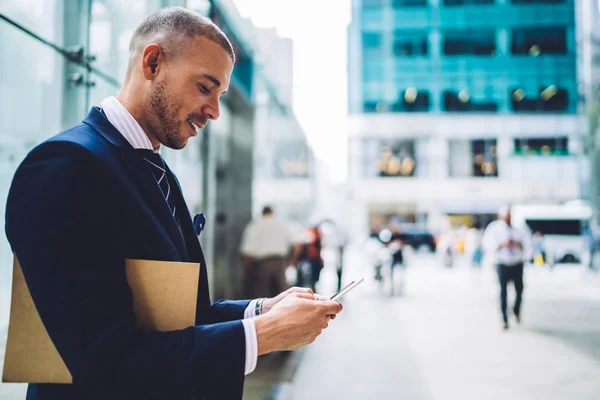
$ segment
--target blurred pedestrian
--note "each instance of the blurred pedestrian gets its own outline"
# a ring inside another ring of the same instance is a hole
[[[596,239],[593,230],[589,227],[585,229],[585,237],[587,242],[589,254],[589,263],[588,265],[590,270],[594,270],[595,269],[595,265],[594,261],[597,245]]]
[[[503,327],[505,330],[509,328],[507,309],[507,289],[508,283],[512,281],[515,287],[516,297],[513,310],[517,323],[520,323],[522,293],[524,288],[523,281],[523,271],[524,263],[531,258],[531,235],[529,231],[526,227],[514,227],[511,222],[511,213],[509,207],[503,207],[498,214],[498,219],[490,224],[485,231],[482,241],[483,247],[487,254],[491,257],[497,268],[498,277],[500,285],[500,298],[503,321]]]
[[[308,276],[303,276],[303,281],[309,285],[307,286],[314,290],[320,278],[320,273],[324,266],[324,263],[321,255],[322,245],[322,236],[318,225],[314,225],[306,230],[306,240],[303,246],[303,250],[301,253],[301,260],[308,264]]]
[[[348,240],[347,235],[341,228],[338,228],[337,233],[337,243],[338,257],[336,265],[337,283],[337,291],[340,291],[342,287],[342,283],[344,263],[344,256],[345,248],[347,245]]]
[[[244,289],[246,296],[253,298],[259,295],[274,296],[288,288],[285,273],[285,269],[288,264],[288,256],[292,257],[292,264],[295,256],[294,243],[290,230],[286,224],[275,219],[273,207],[265,206],[262,211],[262,218],[249,223],[244,232],[241,245],[241,252],[243,257],[244,271]]]
[[[480,227],[479,221],[474,221],[471,228],[467,232],[465,238],[465,253],[472,267],[478,268],[481,267],[482,259],[482,250],[481,245],[483,233]]]
[[[551,268],[552,266],[547,258],[547,255],[544,246],[543,242],[543,238],[542,233],[538,231],[533,235],[532,244],[533,257],[532,261],[534,265],[543,266],[548,263]]]
[[[386,244],[391,254],[390,275],[390,287],[391,295],[394,296],[394,276],[399,274],[401,270],[405,267],[405,262],[403,250],[403,247],[405,243],[405,237],[401,232],[400,223],[394,222],[390,224],[391,236],[390,240]],[[400,280],[400,291],[404,283],[403,280],[404,276],[401,273]]]

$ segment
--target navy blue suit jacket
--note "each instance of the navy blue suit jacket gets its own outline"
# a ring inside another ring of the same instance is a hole
[[[6,233],[12,249],[20,261],[27,284],[45,327],[73,377],[73,385],[45,384],[30,385],[27,398],[40,400],[125,399],[241,399],[243,389],[245,357],[245,334],[241,320],[248,301],[222,301],[211,304],[204,257],[176,178],[171,174],[180,222],[179,228],[152,173],[143,160],[98,108],[93,108],[83,123],[52,138],[31,151],[16,172],[8,197],[6,215]],[[159,260],[201,263],[197,304],[196,326],[169,332],[144,332],[135,327],[135,317],[132,307],[132,294],[126,280],[125,259]]]

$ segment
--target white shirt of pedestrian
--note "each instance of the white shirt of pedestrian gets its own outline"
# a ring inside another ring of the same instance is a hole
[[[258,220],[251,222],[245,229],[241,245],[241,251],[243,254],[257,258],[261,258],[273,256],[279,256],[283,257],[287,256],[291,247],[294,243],[290,230],[284,223],[277,220],[271,216],[265,216]]]
[[[485,232],[482,240],[482,244],[487,256],[496,264],[501,264],[511,266],[525,262],[530,259],[532,251],[532,236],[528,228],[509,226],[504,220],[496,220],[489,224]],[[522,247],[515,246],[505,247],[500,246],[510,240],[520,242]]]

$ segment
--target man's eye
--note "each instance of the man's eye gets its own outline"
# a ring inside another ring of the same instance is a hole
[[[201,84],[199,84],[198,87],[201,92],[201,93],[205,94],[209,94],[210,92],[210,90],[205,86]]]

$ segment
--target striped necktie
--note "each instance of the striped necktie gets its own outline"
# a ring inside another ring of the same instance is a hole
[[[150,150],[143,149],[139,149],[139,151],[152,172],[163,194],[163,195],[169,206],[173,216],[177,221],[176,212],[176,206],[167,174],[166,165],[163,159],[160,155]]]

